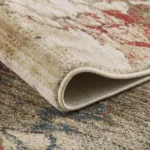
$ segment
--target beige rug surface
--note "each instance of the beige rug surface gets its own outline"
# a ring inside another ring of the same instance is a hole
[[[50,102],[53,106],[62,111],[68,111],[78,109],[86,106],[95,102],[106,98],[135,86],[150,79],[150,17],[150,4],[149,0],[126,0],[128,1],[116,0],[105,1],[101,0],[63,0],[63,2],[59,0],[26,0],[22,1],[18,0],[0,0],[0,60],[7,66],[17,74],[32,87],[36,89],[40,95]]]
[[[16,75],[12,73],[2,65],[0,63],[0,148],[6,150],[92,150],[90,149],[99,150],[150,150],[150,92],[150,82],[146,83],[115,96],[85,108],[69,113],[67,112],[63,113],[57,110],[44,99],[34,90]]]

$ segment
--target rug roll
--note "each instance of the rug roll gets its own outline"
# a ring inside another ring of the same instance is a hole
[[[26,0],[22,1],[18,0],[0,0],[0,60],[31,86],[37,90],[41,96],[42,96],[54,106],[61,111],[69,111],[79,109],[95,102],[106,98],[149,80],[150,80],[150,21],[149,17],[150,13],[150,4],[148,0],[143,1],[129,0],[125,2],[116,0],[107,1],[79,0],[63,0],[63,2],[59,0]]]

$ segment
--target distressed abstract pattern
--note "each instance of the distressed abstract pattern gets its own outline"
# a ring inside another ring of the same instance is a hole
[[[78,67],[94,67],[100,69],[104,68],[108,71],[123,73],[139,71],[150,68],[150,0],[66,0],[0,0],[0,59],[10,67],[12,60],[16,66],[15,60],[17,59],[19,68],[18,73],[21,77],[22,69],[22,64],[26,69],[25,77],[31,76],[34,83],[40,80],[41,85],[38,90],[45,88],[48,97],[56,97],[58,86],[65,75],[70,71]],[[102,150],[150,150],[150,98],[149,100],[150,82],[136,88],[81,110],[69,113],[61,113],[52,106],[16,75],[6,68],[4,65],[0,64],[0,149],[13,150]],[[52,100],[52,104],[58,107],[58,104]],[[25,61],[24,55],[28,56],[28,62]],[[36,87],[32,82],[31,87]],[[26,67],[32,65],[30,69]],[[57,69],[52,67],[57,65]],[[40,67],[42,63],[44,68]],[[51,66],[49,62],[53,62]],[[29,54],[29,50],[32,55]]]
[[[150,86],[150,82],[140,86],[121,94],[81,110],[69,113],[61,113],[52,106],[35,91],[9,70],[0,63],[0,148],[6,150],[92,150],[90,149],[99,150],[150,150],[150,101],[149,96]]]
[[[56,0],[45,1],[37,0],[26,1],[12,0],[7,1],[3,0],[3,2],[1,2],[1,6],[6,7],[11,7],[7,10],[11,10],[10,14],[16,14],[26,18],[23,19],[28,20],[29,25],[22,23],[25,21],[19,23],[22,27],[26,27],[29,31],[32,30],[31,22],[35,22],[37,24],[41,24],[41,26],[48,26],[57,30],[64,30],[67,32],[71,33],[69,38],[74,38],[80,35],[83,39],[82,41],[86,46],[86,41],[94,41],[98,42],[102,45],[108,45],[117,50],[123,52],[125,56],[129,61],[134,71],[139,71],[139,64],[141,70],[145,69],[149,67],[150,59],[149,51],[150,47],[150,30],[150,0],[128,0],[124,1],[120,0],[66,0],[62,1]],[[62,47],[69,47],[75,51],[77,51],[85,48],[82,44],[75,47],[72,43],[71,44],[58,42],[57,44]],[[35,38],[43,42],[40,36],[37,35]],[[58,38],[55,36],[50,40],[53,41],[53,38]],[[69,34],[66,33],[66,36],[69,36]],[[90,44],[89,47],[93,47]],[[75,38],[74,41],[75,44]]]
[[[78,68],[84,67],[97,69],[109,74],[123,75],[138,72],[139,74],[143,71],[148,72],[150,67],[150,35],[149,31],[150,27],[150,0],[128,0],[124,1],[120,0],[63,0],[63,2],[59,0],[26,0],[22,1],[18,0],[0,0],[0,59],[4,64],[10,68],[31,86],[37,90],[41,95],[57,108],[61,110],[58,98],[58,93],[60,85],[65,76],[70,72]]]

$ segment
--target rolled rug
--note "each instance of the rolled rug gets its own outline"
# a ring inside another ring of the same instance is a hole
[[[61,111],[69,111],[78,109],[86,106],[98,101],[114,95],[144,82],[150,80],[150,2],[147,0],[128,0],[124,2],[121,0],[98,1],[88,0],[48,0],[26,0],[22,1],[18,0],[0,0],[0,60],[8,67],[17,74],[25,81],[39,92],[39,94],[47,100],[54,106]]]

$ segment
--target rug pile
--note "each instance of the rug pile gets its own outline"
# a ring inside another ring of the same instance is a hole
[[[92,150],[90,149],[99,150],[103,149],[110,150],[150,150],[150,138],[149,134],[150,128],[150,92],[150,82],[144,84],[103,101],[82,109],[72,112],[63,113],[57,110],[44,99],[34,90],[16,75],[9,70],[4,65],[0,64],[0,148],[6,150],[81,150]]]
[[[77,0],[53,0],[0,0],[0,62],[0,102],[0,149],[13,150],[71,150],[98,150],[102,149],[111,150],[150,150],[150,94],[150,81],[135,88],[115,96],[113,95],[150,80],[150,1],[148,0]],[[101,101],[84,109],[79,109],[100,100]],[[78,109],[80,110],[68,113],[59,111],[70,111]]]
[[[63,3],[59,0],[32,0],[28,1],[12,0],[11,1],[3,0],[0,4],[0,60],[8,67],[17,74],[32,87],[36,89],[39,93],[42,96],[54,106],[61,111],[69,111],[79,109],[102,99],[106,98],[130,88],[150,79],[150,29],[150,2],[147,0],[134,0],[120,1],[112,0],[108,1],[98,0],[64,0]]]

